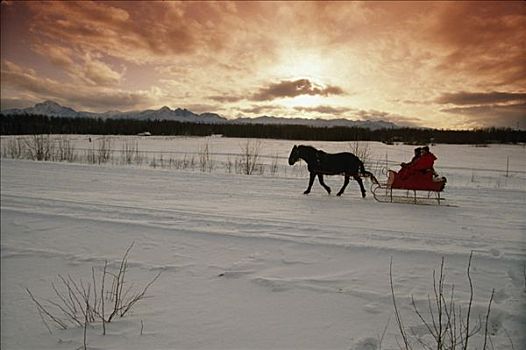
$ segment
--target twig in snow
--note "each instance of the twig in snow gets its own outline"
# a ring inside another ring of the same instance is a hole
[[[404,328],[400,315],[396,302],[395,294],[394,289],[392,277],[392,258],[391,256],[390,263],[389,274],[390,280],[391,292],[395,315],[398,327],[404,343],[405,347],[406,350],[412,349],[411,348],[409,344],[407,336],[405,332]]]
[[[52,281],[51,285],[57,300],[46,299],[38,300],[29,289],[25,289],[34,303],[46,327],[51,332],[45,319],[50,320],[62,329],[66,329],[71,325],[82,327],[99,319],[102,321],[103,335],[106,335],[106,324],[112,321],[116,315],[123,317],[132,309],[135,304],[144,298],[147,291],[161,275],[161,271],[141,289],[134,291],[133,282],[129,286],[126,280],[129,254],[134,244],[133,242],[127,249],[120,263],[118,272],[114,273],[108,270],[108,260],[105,261],[100,284],[95,283],[97,279],[95,268],[91,269],[90,283],[81,279],[77,281],[70,275],[65,276],[57,275],[63,286],[57,286]],[[107,290],[106,275],[112,276],[111,290]],[[109,315],[106,314],[108,303],[110,306]],[[60,317],[56,315],[62,313],[64,317]]]
[[[484,341],[483,350],[487,349],[486,348],[488,333],[488,327],[489,319],[491,304],[492,303],[495,291],[493,288],[488,306],[486,317],[485,328],[484,337]]]

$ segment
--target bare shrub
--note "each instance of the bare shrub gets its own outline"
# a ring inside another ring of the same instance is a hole
[[[156,158],[154,155],[152,159],[150,162],[150,167],[154,168],[154,169],[158,166],[157,163]]]
[[[236,172],[247,175],[252,175],[257,171],[262,174],[263,172],[263,166],[259,162],[261,143],[259,140],[252,142],[251,140],[247,140],[244,144],[241,145],[241,154],[236,161]]]
[[[28,158],[34,160],[43,161],[47,161],[52,159],[54,152],[54,143],[49,135],[38,134],[40,135],[33,135],[29,138],[25,138],[24,141],[26,147]]]
[[[368,143],[367,143],[356,141],[349,143],[349,148],[350,152],[357,156],[364,164],[370,162],[371,158],[371,151]]]
[[[108,270],[108,263],[106,259],[102,272],[98,277],[93,266],[90,279],[76,279],[69,275],[65,276],[58,275],[58,284],[52,282],[51,286],[55,294],[56,300],[36,298],[28,288],[26,291],[36,306],[46,327],[50,330],[47,322],[51,323],[60,329],[67,329],[71,327],[82,327],[100,320],[102,325],[104,335],[106,331],[106,324],[111,322],[116,316],[123,317],[131,310],[134,305],[143,299],[148,289],[160,277],[161,271],[141,289],[133,291],[132,286],[125,278],[128,270],[128,256],[134,244],[132,243],[128,248],[120,262],[118,270]],[[97,287],[97,280],[101,281]]]
[[[103,164],[109,162],[112,158],[113,150],[111,149],[112,145],[110,139],[106,137],[101,137],[103,138],[98,139],[96,143],[91,148],[86,150],[86,159],[89,164]]]
[[[276,152],[272,158],[272,161],[270,167],[270,173],[273,177],[274,176],[277,174],[279,167],[279,157],[277,153]]]
[[[168,166],[171,167],[172,165],[173,160],[170,158],[168,164],[166,164],[166,162],[163,157],[163,156],[162,152],[159,157],[158,159],[154,154],[150,162],[150,167],[155,168],[159,167],[164,169],[166,167],[164,166]]]
[[[135,164],[140,165],[143,163],[144,159],[140,152],[139,151],[138,142],[133,143],[131,142],[125,142],[123,145],[121,152],[121,159],[123,164],[132,165],[130,164]]]
[[[185,154],[182,159],[173,159],[172,162],[172,166],[177,169],[184,169],[188,168],[190,163],[188,159],[186,154]]]
[[[189,169],[194,169],[195,165],[195,159],[192,155],[192,157],[188,157],[186,153],[183,158],[184,159],[174,159],[173,162],[173,166],[177,169],[186,169],[191,168]]]
[[[427,332],[431,336],[430,340],[424,338],[413,332],[416,327],[405,327],[395,297],[392,275],[392,258],[390,265],[389,273],[392,299],[396,319],[399,331],[403,344],[399,344],[401,349],[410,350],[415,343],[426,349],[432,349],[443,350],[448,349],[455,350],[460,349],[465,350],[469,349],[469,342],[472,337],[483,332],[484,342],[482,349],[486,350],[487,346],[489,316],[494,294],[493,290],[489,301],[483,328],[483,321],[479,318],[475,324],[471,324],[474,291],[470,271],[473,252],[471,252],[468,263],[467,272],[470,294],[466,310],[455,299],[455,286],[451,285],[449,295],[446,289],[444,270],[444,257],[442,259],[438,276],[433,270],[433,291],[425,303],[428,315],[424,313],[417,305],[414,296],[411,296],[411,305],[415,314]]]
[[[100,164],[107,163],[111,158],[113,153],[112,148],[111,139],[107,137],[102,137],[102,138],[98,140],[97,153],[97,160],[98,164]]]
[[[56,160],[61,161],[74,162],[77,158],[74,146],[69,138],[64,136],[58,138],[56,143],[57,147],[56,152]]]
[[[234,165],[234,164],[231,159],[229,155],[225,164],[225,168],[228,174],[232,173],[232,172]]]
[[[85,155],[86,161],[90,164],[95,164],[97,163],[97,159],[94,146],[92,148],[85,150]]]
[[[377,176],[383,175],[384,177],[387,173],[388,168],[388,164],[387,153],[386,155],[385,164],[383,164],[382,160],[373,160],[372,154],[369,143],[355,141],[348,144],[350,152],[357,156],[364,164],[367,169]]]
[[[194,169],[196,165],[195,157],[193,156],[187,159],[186,160],[186,164],[185,168]]]
[[[204,172],[206,171],[210,172],[213,170],[214,166],[214,161],[212,160],[209,148],[209,144],[207,142],[205,145],[200,147],[199,150],[198,154],[199,158],[199,167],[200,171]]]
[[[15,138],[10,138],[7,142],[6,147],[2,149],[2,156],[11,158],[16,159],[22,158],[24,156],[25,150],[24,144],[22,139],[18,137],[13,137]]]

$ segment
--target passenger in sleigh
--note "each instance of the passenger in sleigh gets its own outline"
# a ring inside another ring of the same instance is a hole
[[[394,171],[389,170],[388,186],[392,188],[410,189],[419,190],[428,190],[441,191],[445,184],[445,178],[438,178],[436,173],[433,168],[434,162],[437,158],[434,154],[429,151],[429,147],[426,146],[419,149],[415,149],[415,156],[409,164],[402,163],[402,169],[397,173]]]
[[[414,165],[418,160],[420,157],[421,156],[422,148],[418,147],[414,149],[414,155],[410,162],[408,163],[402,162],[400,165],[402,169],[401,168],[400,173]]]

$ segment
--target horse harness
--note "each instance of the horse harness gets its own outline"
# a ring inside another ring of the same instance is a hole
[[[317,149],[315,153],[313,169],[316,173],[324,175],[346,175],[346,173],[344,172],[336,172],[322,171],[323,168],[322,165],[323,160],[326,158],[327,154],[326,152]]]

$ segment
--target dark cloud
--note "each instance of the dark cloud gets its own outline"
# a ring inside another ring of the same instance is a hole
[[[316,84],[307,79],[298,79],[300,80],[288,81],[281,81],[278,83],[273,83],[266,87],[261,87],[256,93],[251,96],[221,95],[208,96],[208,98],[215,101],[223,103],[239,102],[243,100],[260,101],[269,101],[280,98],[290,97],[294,97],[302,95],[317,95],[321,96],[338,95],[344,94],[344,90],[342,88],[335,86],[331,86],[323,87]],[[329,111],[327,112],[320,112],[323,113],[332,113],[335,111]]]
[[[344,107],[334,107],[322,105],[321,106],[311,107],[301,107],[303,106],[294,107],[295,110],[305,112],[313,112],[322,114],[341,115],[352,110],[352,109]]]
[[[398,103],[402,103],[410,105],[414,105],[425,104],[427,103],[427,101],[423,101],[407,100],[393,100],[393,102]]]
[[[239,96],[227,95],[218,95],[214,96],[209,96],[208,98],[214,101],[216,101],[222,103],[228,103],[237,102],[243,100],[244,98]]]
[[[497,127],[526,128],[526,93],[492,92],[485,93],[465,92],[460,92],[456,93],[445,93],[434,101],[441,104],[450,104],[458,107],[441,109],[442,112],[462,117],[469,119],[466,123],[469,127]]]
[[[360,118],[360,119],[367,120],[388,120],[393,116],[391,113],[382,111],[370,110],[360,110],[354,113],[354,114]]]
[[[389,112],[373,110],[358,110],[351,113],[347,116],[352,119],[364,120],[377,121],[386,121],[394,123],[400,126],[414,127],[418,127],[422,125],[422,120],[412,117]]]
[[[282,106],[270,105],[255,105],[249,108],[243,108],[239,110],[244,113],[255,114],[269,113],[269,112],[283,109],[283,107]]]
[[[344,90],[342,88],[335,86],[320,87],[313,83],[307,79],[301,79],[293,81],[281,81],[278,83],[274,83],[267,87],[260,88],[258,92],[249,99],[256,101],[267,101],[279,98],[300,96],[301,95],[318,95],[323,96],[344,94]]]
[[[468,105],[475,105],[498,104],[514,102],[526,101],[526,93],[518,93],[496,92],[481,93],[475,92],[459,92],[455,93],[445,93],[434,101],[441,104]]]
[[[219,110],[218,106],[210,104],[185,104],[183,107],[193,112],[198,114],[205,113],[218,113],[217,111]],[[177,106],[178,107],[182,108],[180,107],[182,106]]]
[[[505,127],[526,129],[526,103],[516,103],[518,104],[500,105],[486,105],[463,107],[450,108],[441,110],[443,112],[451,114],[469,117],[469,124],[473,127]]]

